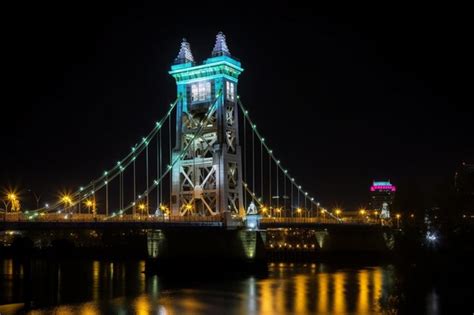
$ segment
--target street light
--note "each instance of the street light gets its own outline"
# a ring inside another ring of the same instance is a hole
[[[335,213],[337,218],[339,218],[339,214],[340,215],[342,211],[339,209],[335,209]]]
[[[397,227],[399,230],[400,226],[400,221],[401,215],[400,214],[396,214],[397,222]]]
[[[94,200],[89,199],[85,201],[85,204],[89,211],[89,213],[91,213],[91,209],[94,216],[96,213],[96,204]]]
[[[164,216],[166,214],[168,214],[168,207],[166,205],[162,204],[160,204],[159,209],[163,212]]]
[[[140,203],[138,207],[141,212],[143,212],[144,215],[146,207],[147,206],[143,203]]]
[[[301,216],[302,209],[301,208],[297,208],[297,210],[296,210],[299,215],[300,213],[300,218]]]

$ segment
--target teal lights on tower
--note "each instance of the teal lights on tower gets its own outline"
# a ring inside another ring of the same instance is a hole
[[[178,96],[182,96],[177,104],[176,145],[173,151],[173,157],[177,156],[182,150],[186,149],[183,158],[172,167],[172,187],[171,208],[173,215],[215,215],[228,213],[243,214],[242,170],[241,151],[239,143],[237,91],[238,77],[243,70],[239,61],[232,57],[227,45],[225,36],[221,31],[216,37],[215,45],[210,58],[206,59],[201,65],[196,64],[192,55],[189,43],[184,39],[179,53],[169,73],[176,79]]]

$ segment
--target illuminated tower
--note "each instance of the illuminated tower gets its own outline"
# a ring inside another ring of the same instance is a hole
[[[173,215],[215,215],[227,212],[243,215],[244,211],[242,201],[242,181],[241,152],[238,136],[238,120],[237,89],[238,77],[243,70],[239,61],[232,57],[226,43],[225,35],[220,32],[216,37],[216,42],[211,56],[198,66],[195,62],[189,44],[184,38],[179,53],[169,73],[175,78],[177,85],[177,92],[180,97],[177,106],[176,145],[173,151],[173,160],[186,148],[185,156],[172,167],[172,189],[171,206]],[[200,132],[200,123],[209,112],[210,107],[212,113]]]
[[[371,209],[380,213],[380,217],[387,220],[390,216],[390,212],[393,202],[396,190],[396,186],[392,185],[389,181],[374,181],[372,186],[370,188],[371,195],[369,204]]]

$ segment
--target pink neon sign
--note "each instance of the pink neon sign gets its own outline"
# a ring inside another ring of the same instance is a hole
[[[370,189],[372,192],[377,191],[390,191],[394,192],[396,191],[396,187],[393,185],[372,185]]]

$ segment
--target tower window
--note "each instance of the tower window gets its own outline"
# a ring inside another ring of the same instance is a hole
[[[235,84],[233,82],[227,81],[226,82],[226,99],[232,101],[236,100],[235,99]]]
[[[191,85],[191,102],[198,102],[209,101],[211,98],[211,83],[208,81],[204,82],[199,82]]]

